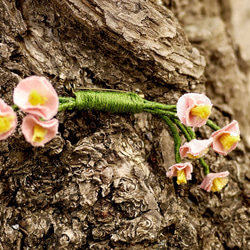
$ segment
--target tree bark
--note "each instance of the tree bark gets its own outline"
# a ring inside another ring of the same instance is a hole
[[[248,68],[237,52],[230,34],[230,7],[226,0],[201,1],[195,0],[158,1],[130,0],[55,0],[49,1],[27,0],[0,0],[1,25],[0,58],[0,95],[7,103],[12,104],[13,89],[20,80],[31,75],[43,75],[51,81],[60,96],[71,96],[71,88],[103,88],[129,91],[143,94],[146,99],[174,105],[183,93],[189,92],[206,93],[214,104],[212,119],[223,126],[233,119],[239,119],[243,131],[242,140],[238,148],[227,157],[221,157],[211,152],[205,157],[213,172],[230,171],[229,185],[220,193],[207,193],[198,187],[204,177],[197,161],[192,180],[186,185],[176,185],[173,180],[166,178],[166,171],[174,162],[173,140],[165,124],[157,117],[148,114],[124,115],[93,111],[60,112],[57,116],[60,122],[59,133],[51,142],[40,148],[35,148],[25,142],[19,127],[8,140],[0,142],[0,249],[249,249],[249,200],[250,196],[248,146],[244,139],[248,134],[247,109],[243,109],[247,98],[246,76]],[[204,138],[208,138],[212,131],[202,127],[197,133]],[[19,126],[24,115],[18,111]]]

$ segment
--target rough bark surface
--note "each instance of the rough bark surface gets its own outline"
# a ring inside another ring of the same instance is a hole
[[[235,51],[230,35],[230,8],[227,1],[209,0],[144,1],[140,0],[57,0],[49,1],[27,0],[0,0],[0,95],[5,101],[12,105],[13,89],[22,78],[32,75],[42,75],[50,79],[59,94],[67,96],[71,94],[71,87],[111,88],[136,92],[144,95],[146,99],[172,104],[185,92],[206,92],[215,104],[212,118],[222,126],[234,118],[239,120],[243,129],[242,141],[237,149],[227,157],[220,157],[211,151],[206,157],[213,171],[230,171],[229,185],[220,193],[206,193],[198,187],[204,177],[197,163],[192,180],[186,185],[179,186],[165,176],[166,171],[174,162],[173,141],[165,124],[156,117],[148,114],[126,115],[78,111],[61,113],[56,116],[60,120],[59,135],[43,148],[34,148],[24,141],[20,128],[8,140],[0,142],[0,249],[233,249],[250,249],[249,199],[250,195],[249,157],[244,141],[244,133],[248,128],[242,117],[248,112],[242,108],[247,95],[246,80],[247,67]],[[207,137],[213,132],[207,128],[200,128],[199,135]],[[24,115],[18,111],[19,124]]]

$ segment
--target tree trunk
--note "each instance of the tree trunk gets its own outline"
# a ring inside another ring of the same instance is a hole
[[[182,94],[188,92],[206,93],[214,104],[212,117],[221,127],[233,119],[239,120],[242,132],[241,142],[236,150],[230,153],[228,157],[221,157],[211,151],[205,158],[214,172],[230,171],[229,185],[219,193],[207,193],[198,186],[204,177],[197,161],[192,180],[186,185],[176,185],[173,180],[166,177],[166,171],[174,162],[173,140],[166,125],[157,117],[144,113],[135,115],[123,114],[112,114],[103,112],[69,111],[61,112],[57,116],[60,122],[59,134],[44,147],[34,148],[24,140],[19,127],[8,140],[0,142],[0,249],[249,249],[250,226],[249,211],[250,183],[248,152],[249,120],[245,106],[249,101],[246,83],[247,65],[235,48],[231,35],[231,10],[227,0],[205,0],[199,1],[169,0],[54,0],[50,1],[26,0],[0,0],[1,27],[0,54],[0,95],[7,103],[12,104],[13,89],[20,80],[31,75],[43,75],[51,81],[59,95],[70,96],[72,88],[99,88],[123,90],[142,94],[146,99],[174,105]],[[199,129],[199,133],[203,138],[209,136],[212,132],[208,127]],[[19,110],[18,117],[20,124],[23,115]]]

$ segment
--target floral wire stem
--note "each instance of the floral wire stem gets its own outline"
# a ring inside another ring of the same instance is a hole
[[[69,97],[60,97],[59,95],[59,104],[58,111],[69,110],[70,110],[74,109],[75,105],[75,98]]]
[[[16,105],[12,105],[13,112],[14,110],[15,112],[19,110],[19,107]]]
[[[196,135],[193,129],[190,127],[185,126],[191,138],[191,140],[196,138]]]
[[[211,120],[209,118],[206,123],[206,125],[210,127],[211,128],[216,131],[217,130],[222,129]]]
[[[175,117],[171,117],[171,118],[173,121],[179,128],[183,133],[185,137],[187,140],[188,141],[189,141],[193,138],[189,135],[191,134],[188,132],[188,127],[184,125]]]
[[[176,105],[171,105],[163,104],[155,102],[148,101],[140,97],[138,94],[129,92],[119,92],[99,91],[87,90],[85,91],[79,91],[75,92],[76,98],[69,97],[59,98],[59,111],[66,110],[76,109],[81,110],[90,110],[105,111],[113,113],[140,113],[146,110],[154,110],[158,109],[162,111],[176,111]]]
[[[208,164],[206,162],[202,156],[200,159],[199,157],[199,162],[202,167],[203,167],[203,171],[205,175],[209,174],[210,173],[210,169]]]
[[[161,115],[165,115],[169,117],[176,117],[176,113],[172,111],[161,110],[157,109],[156,110],[150,109],[145,109],[142,111],[147,112],[152,114]]]
[[[181,157],[179,151],[179,149],[181,145],[181,139],[177,130],[174,124],[169,117],[165,115],[161,115],[161,116],[168,126],[174,139],[175,148],[174,146],[175,152],[175,159],[176,163],[180,163],[181,161]]]
[[[155,102],[151,101],[150,101],[143,99],[144,103],[144,110],[147,109],[160,110],[164,110],[176,112],[176,105],[169,105]]]
[[[189,127],[184,125],[176,118],[174,118],[174,122],[179,128],[183,133],[185,137],[188,140],[186,141],[191,141],[191,140],[196,138],[196,136],[192,128]],[[204,158],[200,157],[202,158],[199,158],[199,162],[202,167],[203,167],[203,171],[205,175],[209,174],[210,173],[210,169],[209,166],[204,159]]]
[[[200,157],[202,158],[199,158],[199,162],[202,167],[203,167],[203,171],[205,175],[209,174],[210,173],[210,169],[209,166],[204,159],[205,158]]]

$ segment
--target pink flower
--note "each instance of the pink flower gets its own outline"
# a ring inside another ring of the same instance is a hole
[[[25,112],[41,117],[46,120],[50,119],[57,114],[59,102],[57,94],[50,82],[46,78],[38,76],[33,76],[26,78],[19,82],[14,91],[14,97],[13,95],[14,102],[19,108]]]
[[[1,98],[0,101],[0,140],[3,140],[10,136],[15,129],[17,125],[17,119],[16,115],[11,106],[7,105]]]
[[[180,97],[177,103],[177,115],[179,119],[184,125],[194,127],[200,127],[205,124],[211,112],[212,105],[210,99],[204,95],[203,94],[189,93]]]
[[[180,147],[180,153],[181,157],[188,157],[192,159],[196,159],[201,157],[205,154],[206,154],[209,149],[209,147],[212,143],[213,139],[211,138],[207,140],[200,140],[194,139],[189,142],[185,143],[184,145]]]
[[[48,121],[42,121],[37,117],[32,115],[28,115],[23,119],[22,126],[22,132],[26,140],[34,146],[44,146],[44,144],[48,142],[54,138],[58,130],[58,121],[57,119],[53,119]]]
[[[222,155],[226,155],[234,149],[235,149],[238,143],[239,140],[240,142],[240,134],[238,122],[234,120],[231,123],[219,130],[218,130],[211,135],[211,139],[212,137],[213,139],[212,147],[214,151]]]
[[[202,182],[200,186],[200,187],[208,192],[213,191],[211,192],[216,192],[221,190],[226,186],[228,182],[228,178],[226,178],[229,174],[229,172],[227,171],[223,172],[217,173],[211,173],[207,174],[203,181]]]
[[[191,174],[193,170],[191,163],[188,162],[184,163],[178,163],[173,165],[168,169],[171,170],[166,173],[167,177],[176,177],[177,175],[177,184],[179,185],[183,183],[186,184],[187,182],[187,180],[191,180],[192,179]]]

